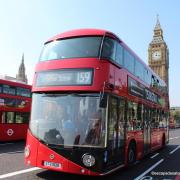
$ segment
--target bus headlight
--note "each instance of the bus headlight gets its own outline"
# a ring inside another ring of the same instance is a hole
[[[92,155],[88,154],[84,154],[82,157],[83,164],[87,167],[92,167],[95,163],[95,157]]]
[[[24,152],[24,154],[26,158],[29,157],[30,153],[30,146],[26,146]]]

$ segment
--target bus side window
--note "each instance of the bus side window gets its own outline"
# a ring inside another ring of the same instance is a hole
[[[162,128],[164,127],[162,114],[162,110],[159,110],[159,127]]]
[[[138,59],[135,59],[135,75],[139,78],[144,81],[145,77],[144,79],[144,66],[141,62],[140,63]]]
[[[3,119],[4,123],[14,123],[15,113],[16,112],[3,112]]]
[[[3,123],[5,123],[5,113],[4,112],[0,112],[0,124]]]
[[[110,101],[109,112],[109,125],[108,129],[109,133],[108,132],[109,146],[112,148],[110,149],[115,149],[117,144],[116,143],[118,131],[117,120],[118,120],[117,117],[117,104],[118,106],[117,102],[118,102],[116,98],[112,97],[111,97]]]
[[[2,85],[0,85],[0,93],[2,93]]]
[[[128,51],[126,49],[124,52],[124,66],[127,70],[133,74],[134,74],[135,62],[134,56]]]
[[[127,119],[128,131],[137,130],[141,130],[143,125],[143,119],[142,121],[143,111],[142,104],[140,104],[133,102],[129,101],[128,104]]]
[[[31,114],[27,113],[23,113],[25,112],[21,113],[23,112],[19,113],[21,112],[16,112],[15,121],[15,123],[26,124],[28,124],[29,120],[29,115]]]
[[[138,114],[139,109],[138,108],[138,104],[134,102],[129,101],[128,104],[128,114],[127,118],[128,116],[127,122],[128,120],[128,131],[137,130],[139,130],[141,127],[141,122],[142,124],[141,118]]]
[[[115,61],[116,46],[116,41],[108,37],[106,37],[104,41],[102,53],[102,58],[105,58]]]
[[[151,128],[155,128],[155,113],[153,108],[151,111]]]
[[[123,66],[123,47],[118,43],[117,42],[116,51],[116,56],[115,60],[119,65]]]
[[[124,144],[124,136],[125,120],[125,100],[121,98],[120,98],[119,102],[119,106],[118,111],[119,116],[118,119],[119,117],[118,122],[118,148],[123,146]]]
[[[159,128],[158,114],[158,110],[156,109],[152,109],[152,116],[151,127],[155,129],[158,128]]]
[[[136,128],[140,130],[141,129],[143,128],[143,105],[142,104],[138,104],[137,111],[137,123]]]
[[[128,103],[127,116],[127,125],[128,131],[132,131],[133,130],[133,126],[132,115],[132,102],[129,101]]]

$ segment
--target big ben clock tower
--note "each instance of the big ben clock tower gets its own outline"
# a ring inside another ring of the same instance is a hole
[[[155,73],[159,75],[161,79],[162,79],[166,82],[167,86],[167,92],[169,92],[169,51],[165,41],[164,42],[163,35],[163,31],[160,25],[159,19],[157,16],[157,21],[155,26],[154,31],[153,39],[149,45],[148,52],[148,61],[149,65]]]

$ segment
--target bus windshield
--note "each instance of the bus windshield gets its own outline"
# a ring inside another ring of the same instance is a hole
[[[40,61],[53,60],[67,59],[74,58],[78,58],[95,57],[99,57],[99,53],[102,39],[102,37],[98,36],[83,36],[85,37],[80,37],[65,39],[63,39],[52,41],[46,44],[45,45],[40,57]]]
[[[30,125],[30,129],[34,136],[41,140],[45,143],[55,145],[80,146],[101,147],[105,147],[105,139],[106,121],[105,123],[106,115],[106,108],[99,107],[100,102],[100,98],[98,94],[46,94],[34,93],[33,96],[32,108]]]

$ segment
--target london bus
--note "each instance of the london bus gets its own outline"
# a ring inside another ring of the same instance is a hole
[[[21,83],[8,80],[0,79],[0,142],[1,142],[26,139],[27,132],[30,115],[31,101],[31,86],[26,84]]]
[[[169,106],[165,83],[118,37],[113,33],[105,30],[91,29],[80,29],[66,32],[58,35],[48,40],[45,44],[41,54],[40,59],[36,66],[32,90],[32,107],[30,123],[27,138],[25,150],[25,164],[51,170],[69,173],[98,176],[108,174],[124,166],[133,165],[135,161],[140,159],[149,153],[165,146],[168,142],[168,121]]]

